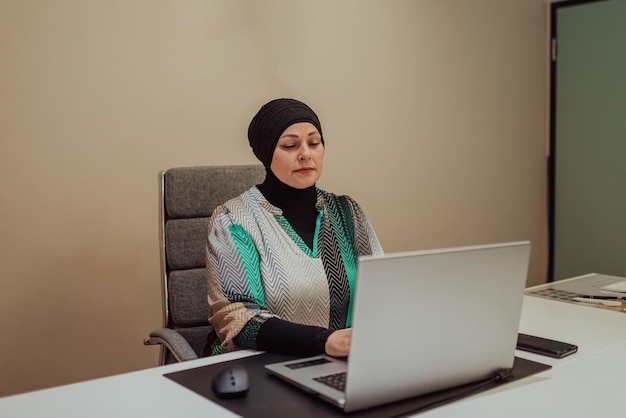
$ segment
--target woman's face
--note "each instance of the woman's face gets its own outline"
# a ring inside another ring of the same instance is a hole
[[[285,184],[298,189],[305,189],[315,184],[322,174],[324,153],[324,147],[321,141],[321,136],[316,127],[308,122],[300,122],[290,126],[281,134],[274,151],[270,168],[276,177]]]

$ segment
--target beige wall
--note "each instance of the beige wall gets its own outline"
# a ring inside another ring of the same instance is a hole
[[[247,122],[262,103],[278,96],[297,97],[309,103],[321,117],[327,145],[327,159],[320,187],[354,196],[364,207],[387,252],[527,239],[533,244],[529,284],[544,281],[547,260],[545,143],[547,11],[545,0],[297,1],[105,0],[0,0],[0,216],[2,224],[0,243],[0,396],[155,366],[159,349],[141,345],[148,331],[161,325],[158,236],[157,171],[173,166],[254,163],[246,138]]]

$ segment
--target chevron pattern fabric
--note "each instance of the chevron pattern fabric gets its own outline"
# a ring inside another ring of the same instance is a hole
[[[313,249],[309,248],[282,215],[282,211],[268,202],[257,188],[253,188],[217,207],[209,223],[207,250],[208,296],[210,308],[210,318],[221,344],[216,351],[230,351],[240,348],[256,348],[256,333],[263,322],[272,317],[277,317],[290,322],[333,329],[350,327],[352,302],[356,277],[357,260],[360,255],[382,254],[382,248],[374,231],[357,202],[347,196],[340,196],[318,189],[317,208],[319,212],[315,233]]]

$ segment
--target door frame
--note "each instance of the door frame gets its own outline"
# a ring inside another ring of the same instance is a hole
[[[547,282],[554,282],[555,223],[555,216],[556,160],[555,156],[558,151],[556,148],[556,113],[557,71],[558,41],[557,12],[561,9],[594,3],[599,3],[609,0],[565,0],[563,1],[553,1],[550,5],[550,15],[549,20],[550,24],[549,43],[549,74],[549,146],[547,166],[548,184],[547,190],[548,194],[548,251]]]

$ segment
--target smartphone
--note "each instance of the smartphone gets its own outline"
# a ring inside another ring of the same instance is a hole
[[[577,352],[578,348],[577,345],[550,339],[520,333],[518,334],[517,349],[556,358],[562,358]]]

